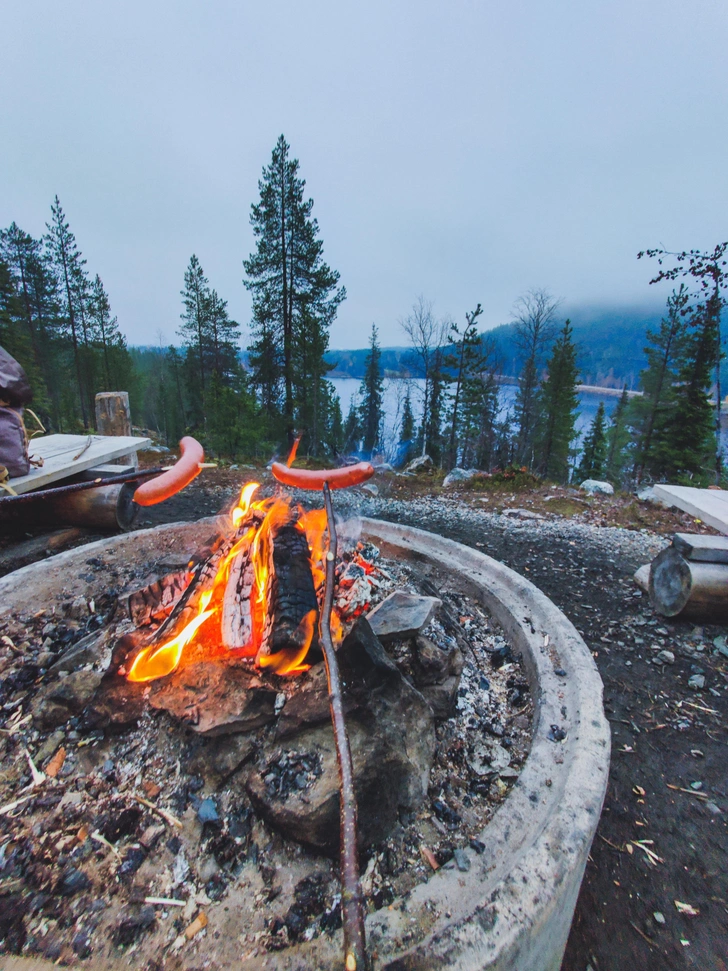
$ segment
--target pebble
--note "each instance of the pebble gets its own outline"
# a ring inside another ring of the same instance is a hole
[[[464,850],[460,849],[454,849],[453,856],[456,864],[459,871],[463,872],[467,872],[470,870],[471,866],[470,860]]]
[[[666,664],[671,665],[675,663],[675,656],[673,652],[668,650],[661,650],[654,659],[654,663],[659,664]]]
[[[208,797],[200,802],[197,812],[199,821],[204,824],[208,823],[213,824],[220,823],[220,817],[213,799]]]
[[[663,913],[657,911],[652,914],[654,919],[657,924],[664,925],[666,921]]]
[[[688,685],[691,689],[696,690],[702,690],[705,686],[705,676],[701,674],[695,674],[690,677],[688,681]]]

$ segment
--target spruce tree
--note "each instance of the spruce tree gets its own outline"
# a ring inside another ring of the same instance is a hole
[[[415,417],[412,409],[410,385],[408,381],[407,385],[403,407],[399,438],[398,462],[405,464],[413,457],[415,445]]]
[[[365,360],[365,370],[360,389],[361,403],[359,409],[360,425],[363,438],[363,450],[370,456],[381,443],[381,437],[383,417],[383,384],[381,368],[381,352],[378,340],[378,332],[376,327],[373,323],[370,339],[369,350]]]
[[[51,222],[47,224],[47,233],[44,238],[48,260],[54,271],[58,281],[62,325],[70,339],[76,375],[78,399],[84,428],[89,429],[88,401],[89,390],[85,381],[82,357],[83,335],[81,315],[84,311],[82,303],[85,296],[85,288],[82,284],[85,277],[85,263],[61,206],[57,194],[51,207],[52,215]]]
[[[345,452],[358,451],[361,439],[361,430],[359,416],[359,409],[355,397],[352,396],[349,407],[343,430],[343,447]]]
[[[541,358],[548,343],[553,339],[555,330],[554,319],[558,304],[545,289],[532,289],[517,300],[512,316],[516,324],[515,341],[524,358],[515,403],[515,417],[518,427],[516,446],[516,460],[531,466],[534,462],[534,443],[539,416],[538,412],[539,370]]]
[[[608,449],[607,434],[604,403],[600,401],[597,411],[584,441],[582,456],[580,464],[575,476],[575,482],[580,483],[588,479],[600,479],[604,476]]]
[[[578,410],[576,348],[572,340],[572,328],[568,318],[555,343],[548,365],[548,375],[539,392],[538,399],[541,415],[536,432],[537,469],[546,477],[558,482],[568,482],[571,445],[575,437],[575,423]]]
[[[454,375],[451,396],[451,406],[448,420],[449,426],[446,464],[449,469],[457,465],[459,436],[462,422],[462,409],[465,385],[482,369],[482,353],[480,335],[478,334],[476,322],[483,310],[479,302],[474,311],[466,314],[466,324],[462,332],[454,321],[451,325],[450,337],[452,342],[452,352],[446,357],[446,363]]]
[[[607,435],[606,477],[613,484],[621,484],[623,479],[623,471],[626,466],[631,464],[628,454],[631,440],[630,432],[627,422],[630,403],[626,385],[624,385],[622,394],[612,415]]]
[[[208,381],[208,362],[210,343],[210,322],[209,318],[210,302],[209,285],[197,256],[193,254],[184,276],[184,288],[181,292],[185,311],[181,315],[182,323],[178,331],[186,350],[187,360],[187,378],[191,394],[193,411],[196,421],[204,421],[206,406],[206,396]]]
[[[667,301],[668,314],[662,320],[658,331],[648,330],[647,337],[650,343],[644,350],[649,366],[639,374],[643,395],[633,400],[630,407],[628,419],[635,442],[635,457],[634,474],[638,484],[645,474],[659,477],[663,472],[670,445],[668,439],[679,392],[677,383],[688,336],[688,329],[684,314],[689,301],[688,289],[683,284]]]
[[[339,274],[325,263],[317,220],[312,217],[313,199],[304,200],[305,181],[298,176],[299,160],[289,158],[290,147],[281,134],[259,182],[260,201],[251,207],[251,223],[256,241],[256,250],[244,263],[246,278],[244,282],[253,299],[252,342],[249,349],[254,384],[268,413],[276,413],[279,397],[282,391],[282,422],[290,441],[293,437],[297,419],[296,379],[297,375],[296,347],[301,349],[303,331],[310,333],[313,325],[321,332],[313,344],[322,359],[325,350],[330,326],[346,293],[344,288],[338,286]],[[320,373],[323,365],[308,361],[309,374]],[[280,392],[276,385],[279,381],[283,387]]]

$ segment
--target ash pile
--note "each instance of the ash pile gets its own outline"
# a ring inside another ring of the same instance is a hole
[[[4,632],[0,797],[3,831],[0,841],[0,953],[37,954],[67,964],[93,955],[111,962],[133,949],[141,960],[158,960],[169,951],[221,957],[219,935],[230,934],[247,957],[280,950],[339,928],[340,891],[334,858],[338,848],[338,781],[323,662],[292,678],[259,670],[246,658],[198,660],[148,684],[133,684],[118,675],[119,637],[132,629],[128,599],[66,604],[63,613],[40,609],[36,617],[19,619]],[[483,608],[441,579],[401,562],[384,561],[370,544],[359,544],[338,565],[336,606],[345,628],[339,651],[359,808],[364,890],[370,910],[390,905],[441,867],[469,868],[483,848],[482,830],[516,779],[529,750],[532,703],[520,662]],[[155,624],[165,615],[158,604],[179,594],[180,572],[155,578],[130,600]]]

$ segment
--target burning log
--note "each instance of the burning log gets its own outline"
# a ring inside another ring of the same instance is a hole
[[[272,657],[281,653],[297,665],[304,659],[312,642],[318,615],[318,604],[311,571],[310,557],[306,535],[294,521],[290,520],[270,530],[268,542],[268,566],[265,599],[267,605],[262,642],[256,660],[261,667],[280,668]]]
[[[228,650],[237,650],[247,647],[253,640],[253,620],[251,606],[251,598],[255,583],[255,571],[249,545],[234,557],[231,563],[223,599],[221,622],[221,641]]]

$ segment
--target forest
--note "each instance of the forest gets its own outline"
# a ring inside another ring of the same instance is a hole
[[[54,198],[44,236],[35,239],[14,223],[0,231],[0,343],[24,366],[35,392],[33,410],[47,431],[93,430],[95,394],[101,391],[129,390],[134,423],[172,448],[183,434],[195,434],[210,455],[224,460],[269,459],[302,434],[300,455],[312,461],[338,462],[352,454],[394,459],[383,453],[383,381],[394,376],[419,379],[407,384],[399,417],[397,464],[425,454],[443,471],[459,466],[490,471],[518,465],[560,483],[605,477],[620,487],[659,480],[700,483],[723,481],[722,451],[719,447],[722,349],[720,327],[726,279],[725,242],[711,252],[646,250],[637,257],[657,261],[653,282],[675,283],[662,316],[643,310],[593,313],[580,320],[563,320],[559,302],[545,289],[531,289],[516,299],[510,322],[487,332],[480,330],[481,304],[463,313],[459,321],[435,315],[432,302],[420,295],[400,321],[403,346],[383,349],[373,324],[367,349],[333,352],[329,347],[330,328],[347,293],[338,273],[324,260],[322,235],[298,164],[282,134],[259,180],[259,198],[251,204],[250,221],[256,247],[242,262],[242,283],[252,298],[249,344],[242,346],[241,325],[229,316],[227,301],[214,289],[195,254],[181,273],[180,318],[176,344],[129,348],[100,276],[89,269],[58,198]],[[579,448],[575,428],[579,382],[625,389],[609,421],[602,406]],[[361,390],[345,416],[330,378],[334,374],[359,378]],[[517,383],[514,407],[504,414],[497,391],[503,382]]]

